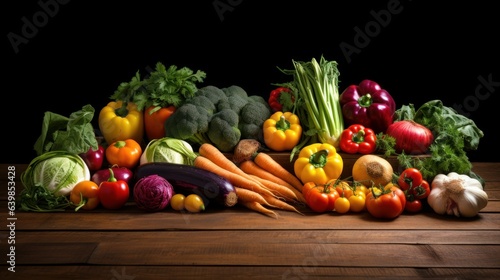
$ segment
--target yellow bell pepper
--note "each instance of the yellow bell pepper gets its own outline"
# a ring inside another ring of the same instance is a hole
[[[333,179],[338,179],[342,173],[343,167],[343,158],[337,153],[336,149],[333,145],[326,143],[314,143],[302,148],[294,164],[294,171],[296,176],[304,183],[313,182],[319,185],[324,184]]]
[[[293,149],[300,141],[302,134],[302,128],[298,116],[290,112],[285,112],[277,111],[264,121],[263,126],[263,130],[264,142],[267,147],[275,151],[288,151]]]
[[[117,141],[129,139],[134,139],[137,143],[142,143],[144,134],[144,124],[143,113],[137,109],[136,103],[130,102],[124,104],[120,101],[112,101],[102,108],[100,112],[98,122],[100,130],[106,142],[110,145]]]

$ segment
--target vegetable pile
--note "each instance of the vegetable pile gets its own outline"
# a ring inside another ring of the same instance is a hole
[[[290,81],[276,84],[268,98],[250,94],[240,86],[219,87],[215,85],[201,85],[207,73],[173,65],[167,67],[158,61],[155,69],[144,79],[138,72],[127,82],[121,83],[98,115],[98,131],[91,126],[95,110],[89,103],[68,117],[47,111],[43,118],[41,134],[34,145],[37,156],[20,177],[24,188],[18,201],[20,210],[41,212],[73,210],[90,211],[99,208],[115,210],[132,206],[148,212],[175,211],[196,214],[212,210],[240,206],[270,217],[280,218],[280,210],[305,215],[305,212],[342,214],[367,212],[376,219],[394,219],[405,213],[420,213],[427,206],[437,214],[467,218],[477,216],[488,203],[483,181],[473,170],[466,152],[477,149],[483,133],[474,122],[438,100],[431,100],[416,108],[411,104],[398,106],[388,90],[373,80],[364,79],[339,91],[339,73],[336,61],[328,61],[322,56],[319,62],[314,58],[306,62],[292,60],[293,69],[279,71],[292,77]],[[287,169],[272,157],[270,152],[289,153],[290,165]],[[351,171],[345,169],[344,154],[358,154]],[[398,162],[397,168],[387,160],[391,157]],[[351,176],[341,178],[345,171]]]

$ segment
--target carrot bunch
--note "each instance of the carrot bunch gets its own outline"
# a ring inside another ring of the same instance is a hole
[[[238,199],[238,203],[250,209],[271,217],[278,218],[279,214],[272,209],[279,209],[288,211],[292,211],[302,214],[292,203],[304,203],[305,201],[300,190],[294,185],[298,180],[301,189],[302,185],[295,176],[291,174],[267,154],[261,152],[256,155],[253,160],[248,160],[241,162],[239,166],[234,162],[229,159],[216,147],[209,143],[203,143],[199,149],[199,154],[194,161],[194,166],[213,172],[226,179],[234,185]],[[297,181],[293,183],[294,177]]]

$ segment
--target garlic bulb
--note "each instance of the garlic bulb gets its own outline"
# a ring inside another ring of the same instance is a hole
[[[452,172],[448,174],[438,174],[433,180],[431,184],[431,191],[427,199],[428,203],[435,212],[442,215],[454,215],[458,217],[472,217],[477,215],[488,203],[488,196],[479,181],[466,175],[465,175]]]

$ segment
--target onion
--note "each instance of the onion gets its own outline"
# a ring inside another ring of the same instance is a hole
[[[396,152],[400,153],[403,151],[407,154],[425,154],[432,143],[434,138],[432,132],[426,127],[411,120],[403,120],[392,123],[387,129],[386,134],[395,138],[396,142],[395,148]]]
[[[160,211],[167,207],[174,193],[173,186],[164,178],[158,175],[154,174],[152,175],[146,176],[140,179],[135,183],[133,191],[134,196],[134,200],[138,208],[147,211],[151,212]]]

